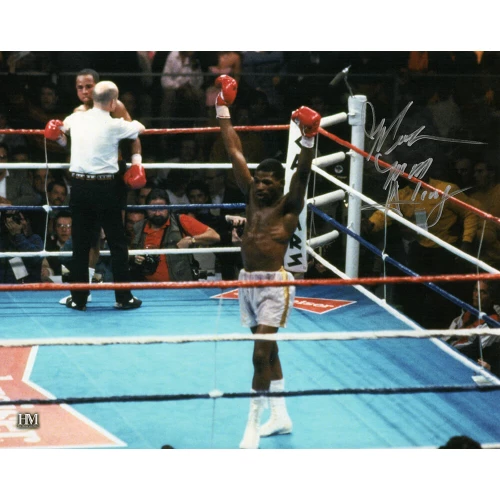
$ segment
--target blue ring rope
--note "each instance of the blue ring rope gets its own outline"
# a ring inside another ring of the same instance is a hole
[[[336,221],[313,205],[308,203],[308,208],[329,223],[339,230],[354,238],[369,250],[377,256],[382,257],[385,255],[385,261],[393,265],[407,274],[414,277],[419,277],[419,275],[383,252],[374,245],[370,243],[360,236]],[[431,282],[422,283],[457,305],[473,314],[475,316],[484,320],[488,325],[496,328],[500,327],[500,323],[488,316],[483,314],[472,306],[463,301]]]
[[[11,405],[54,405],[67,404],[71,405],[80,404],[135,402],[148,402],[205,399],[216,399],[220,398],[233,399],[247,398],[264,396],[269,397],[289,397],[335,395],[382,395],[405,394],[434,393],[492,392],[500,390],[500,385],[493,384],[491,385],[459,385],[381,388],[357,388],[321,389],[298,391],[274,392],[260,391],[254,392],[226,393],[218,392],[214,395],[209,393],[193,394],[172,394],[111,396],[89,397],[68,397],[64,398],[17,400],[0,401],[0,406]]]
[[[177,209],[181,210],[190,209],[215,208],[238,209],[245,209],[246,205],[245,203],[222,203],[220,204],[189,204],[155,205],[127,205],[126,210],[133,210],[156,209],[167,208],[173,210]],[[2,205],[0,208],[0,212],[5,211],[45,211],[44,206],[22,206]],[[63,206],[50,206],[50,210],[71,210],[70,206],[65,205]]]

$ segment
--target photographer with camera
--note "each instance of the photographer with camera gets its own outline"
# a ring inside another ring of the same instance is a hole
[[[68,251],[72,250],[71,241],[72,217],[71,212],[64,210],[57,211],[54,221],[54,230],[47,239],[46,244],[46,250],[50,252],[55,252]],[[71,266],[71,257],[49,256],[43,259],[42,263],[41,280],[45,282],[62,282],[62,277],[64,268],[69,269]]]
[[[30,223],[21,212],[13,211],[1,212],[0,239],[0,251],[4,252],[9,251],[24,252],[43,251],[43,242],[40,236],[32,232]],[[41,271],[42,259],[39,257],[29,257],[25,258],[17,257],[6,257],[0,259],[0,282],[5,283],[32,283],[41,281]]]
[[[187,248],[197,246],[207,246],[220,242],[220,236],[216,231],[188,215],[182,214],[178,215],[174,214],[167,208],[147,210],[146,219],[135,224],[134,229],[135,234],[131,247],[133,249]],[[131,258],[131,273],[135,281],[191,281],[199,278],[195,275],[197,268],[197,264],[192,255],[184,254],[166,254],[161,255],[136,255]],[[164,189],[155,188],[149,194],[146,200],[146,205],[169,205],[170,201],[167,193]]]

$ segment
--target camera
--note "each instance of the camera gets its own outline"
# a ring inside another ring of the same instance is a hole
[[[202,270],[198,267],[193,266],[192,269],[194,280],[198,281],[199,280],[206,280],[208,276],[208,272],[206,270]]]
[[[208,272],[206,270],[202,270],[199,263],[194,257],[190,256],[190,264],[192,272],[193,278],[193,280],[197,281],[200,280],[206,280],[208,276]]]
[[[236,230],[236,234],[237,234],[239,238],[241,238],[244,232],[245,224],[245,222],[242,223],[244,224],[236,225],[234,220],[230,216],[226,216],[226,221],[228,222],[230,229],[230,233],[234,229]]]
[[[155,273],[156,270],[158,266],[160,260],[160,256],[158,255],[145,255],[144,260],[140,267],[141,271],[144,275],[149,275]]]
[[[244,223],[243,225],[236,227],[236,232],[239,238],[242,238],[244,231],[245,227]]]

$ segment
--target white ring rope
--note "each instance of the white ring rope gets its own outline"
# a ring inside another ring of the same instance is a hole
[[[240,247],[236,246],[232,247],[209,247],[182,249],[139,249],[129,250],[129,255],[141,255],[190,254],[223,253],[235,253],[240,252]],[[73,251],[44,251],[18,252],[12,251],[0,252],[0,258],[5,257],[38,257],[42,258],[47,257],[72,257]],[[337,190],[309,199],[306,202],[319,206],[338,201],[344,198],[345,194],[344,190]],[[323,245],[339,236],[338,230],[307,241],[314,246]],[[109,256],[111,251],[102,249],[99,253],[103,256]],[[44,205],[43,208],[47,213],[54,209],[49,205]]]
[[[230,163],[144,163],[143,166],[146,169],[189,169],[193,170],[206,169],[231,169],[232,167]],[[9,170],[24,169],[69,169],[69,163],[52,163],[48,165],[45,163],[20,162],[18,163],[3,163],[1,167]],[[258,164],[256,163],[249,163],[248,166],[251,169],[255,169]],[[127,162],[127,166],[131,166],[131,164]]]
[[[320,121],[320,126],[324,128],[341,123],[346,122],[348,118],[348,113],[342,112],[340,112],[326,117],[322,117]]]
[[[363,201],[381,211],[386,211],[389,216],[404,225],[412,229],[419,234],[433,241],[454,254],[492,274],[498,274],[500,271],[480,260],[474,257],[473,257],[425,230],[414,224],[391,210],[387,210],[385,206],[381,208],[380,203],[373,200],[320,169],[313,166],[313,170],[351,194],[358,197]]]
[[[137,345],[160,344],[177,344],[202,342],[253,341],[257,340],[274,341],[327,341],[376,340],[400,338],[419,339],[432,339],[446,337],[455,334],[456,330],[387,330],[376,332],[371,331],[351,332],[337,332],[333,333],[321,332],[293,333],[259,334],[251,334],[235,333],[211,335],[138,336],[124,337],[120,336],[110,337],[91,337],[73,338],[69,337],[53,338],[11,339],[0,339],[0,347],[58,346],[65,345],[93,345],[97,346],[117,344],[132,344]],[[500,329],[465,329],[459,331],[459,335],[464,337],[481,336],[500,336]]]
[[[312,197],[307,200],[307,204],[312,204],[318,207],[328,204],[337,202],[343,200],[345,197],[345,190],[336,190],[329,193]]]
[[[324,168],[331,165],[335,164],[340,163],[345,160],[346,155],[342,152],[339,152],[316,158],[312,161],[312,165],[320,168]]]
[[[307,240],[307,244],[312,248],[322,247],[323,246],[338,238],[341,234],[336,230],[332,230],[332,231],[316,237]]]
[[[240,252],[240,247],[203,247],[205,248],[167,249],[136,249],[128,251],[129,255],[143,255],[147,254],[152,255],[175,254],[191,254],[220,253]],[[74,253],[71,251],[62,251],[58,252],[52,251],[22,252],[0,252],[0,257],[51,257],[51,256],[58,257],[71,257]],[[111,255],[109,250],[101,250],[99,255],[107,256]]]

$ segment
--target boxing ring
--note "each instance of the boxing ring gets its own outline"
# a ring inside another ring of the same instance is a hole
[[[117,284],[66,284],[0,285],[0,448],[81,448],[158,449],[167,444],[179,449],[237,449],[246,421],[252,374],[252,335],[240,325],[237,289],[243,283],[212,281],[176,283],[135,283],[130,286],[144,304],[139,310],[115,311],[110,307]],[[358,248],[362,244],[391,264],[396,261],[359,237],[360,201],[376,204],[362,194],[363,147],[359,132],[363,127],[359,102],[350,101],[350,111],[322,119],[320,134],[350,150],[314,160],[313,171],[333,183],[336,190],[307,200],[307,209],[335,227],[331,232],[308,239],[303,250],[340,276],[334,280],[297,280],[296,300],[287,328],[265,338],[279,340],[280,357],[287,384],[287,407],[295,425],[292,434],[261,438],[261,449],[388,449],[437,448],[454,435],[468,435],[486,447],[500,447],[500,422],[496,410],[500,403],[500,380],[441,340],[445,331],[427,331],[364,288],[366,284],[404,282],[405,277],[357,278]],[[342,233],[348,234],[345,273],[325,260],[316,250]],[[91,288],[93,300],[84,314],[63,307],[57,302],[68,289]],[[343,198],[349,196],[348,226],[341,225],[320,208]],[[351,177],[348,185],[323,170],[324,166],[344,161],[350,155]],[[487,273],[457,279],[495,278],[498,271],[453,247],[449,249]],[[353,144],[341,140],[324,129],[348,119],[353,128]],[[440,293],[439,282],[451,277],[420,277],[408,269],[409,281],[425,283]],[[19,415],[37,415],[39,425],[28,428],[19,425]],[[204,249],[172,250],[148,250],[152,253],[202,253]],[[225,164],[195,164],[185,168],[231,168]],[[16,253],[26,257],[58,255],[52,252]],[[154,164],[145,168],[179,168],[179,164]],[[492,328],[487,334],[499,335],[498,325],[486,318]],[[13,168],[41,168],[32,164],[13,164]],[[422,234],[422,229],[403,219],[402,223]],[[216,252],[239,251],[233,248],[209,249]],[[496,219],[470,207],[486,220]],[[464,335],[485,333],[464,329]],[[290,137],[289,146],[295,142],[290,123]],[[0,257],[12,257],[14,253],[2,252]],[[470,305],[459,303],[468,310],[476,311]],[[35,210],[41,207],[9,207]],[[49,168],[67,168],[62,163]],[[175,133],[194,133],[179,129]],[[390,217],[399,216],[387,209]]]

